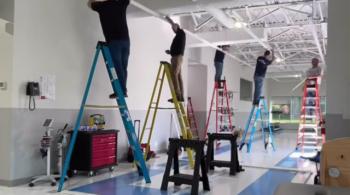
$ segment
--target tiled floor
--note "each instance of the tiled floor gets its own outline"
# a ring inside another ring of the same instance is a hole
[[[239,154],[241,164],[245,166],[245,171],[237,174],[236,176],[230,176],[227,168],[216,168],[214,172],[209,172],[209,177],[211,192],[204,192],[200,184],[200,194],[209,194],[230,195],[234,194],[245,195],[272,195],[278,184],[286,182],[305,183],[312,183],[313,179],[312,173],[299,173],[287,171],[268,169],[268,167],[289,168],[293,168],[310,171],[315,171],[314,164],[306,160],[300,159],[300,154],[294,152],[295,146],[295,133],[286,131],[275,135],[277,149],[274,153],[270,147],[266,152],[261,140],[257,140],[253,145],[252,152],[248,155],[244,149]],[[169,183],[168,192],[160,192],[160,187],[165,166],[166,159],[166,155],[158,155],[160,156],[150,162],[151,172],[150,170],[152,184],[145,184],[143,178],[138,176],[130,164],[121,163],[113,173],[106,172],[90,178],[82,176],[77,176],[66,182],[65,187],[66,191],[62,192],[63,195],[73,195],[85,193],[103,195],[112,195],[141,194],[145,195],[168,194],[177,194],[175,195],[189,194],[190,190],[189,186],[176,187]],[[36,195],[56,193],[56,188],[48,187],[48,183],[31,188],[24,186],[10,188],[0,187],[0,195]],[[218,151],[217,149],[216,159],[229,159],[230,152],[224,143]],[[183,163],[186,164],[180,168],[190,172],[184,157]],[[257,168],[249,167],[253,166]]]

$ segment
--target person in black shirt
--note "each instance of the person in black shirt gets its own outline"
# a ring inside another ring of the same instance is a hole
[[[257,59],[256,67],[254,75],[254,80],[255,86],[253,104],[257,106],[258,106],[260,98],[262,92],[263,84],[266,73],[268,67],[274,60],[275,59],[273,50],[270,51],[266,50],[263,56],[259,56]]]
[[[225,53],[219,50],[216,50],[214,61],[215,71],[215,82],[217,82],[221,80],[221,78],[223,70],[223,66],[225,55]],[[223,49],[221,50],[228,51],[229,47],[229,45],[218,46]]]
[[[176,34],[173,40],[171,45],[170,50],[166,50],[166,53],[171,55],[172,75],[172,79],[178,101],[183,102],[184,100],[184,96],[183,82],[181,72],[181,66],[183,61],[183,57],[185,48],[186,40],[186,35],[184,31],[180,28],[179,24],[175,23],[167,16],[166,15],[166,20],[170,23],[175,34]],[[169,98],[168,102],[173,102],[173,100]]]
[[[96,11],[99,15],[102,28],[104,35],[112,56],[116,72],[125,96],[127,98],[127,90],[126,86],[128,73],[127,72],[128,62],[130,50],[130,43],[129,34],[126,16],[126,11],[129,4],[129,0],[107,0],[103,1],[89,0],[88,5],[92,10]],[[111,94],[109,98],[116,98],[116,94]]]

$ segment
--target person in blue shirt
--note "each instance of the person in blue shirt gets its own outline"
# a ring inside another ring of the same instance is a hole
[[[130,41],[126,15],[127,8],[130,2],[129,0],[93,0],[89,0],[88,5],[91,9],[99,14],[102,30],[111,53],[117,75],[124,93],[124,96],[127,97],[127,78],[128,74],[127,69],[130,50]],[[113,99],[118,96],[114,93],[109,96]]]
[[[223,70],[223,66],[225,55],[225,53],[219,50],[216,50],[214,61],[215,71],[215,82],[217,82],[221,80],[221,78]],[[225,51],[228,51],[230,46],[228,45],[219,46],[219,48],[220,48]]]
[[[255,87],[254,94],[253,105],[257,105],[256,106],[259,104],[259,100],[262,93],[262,91],[264,80],[268,66],[273,62],[275,58],[273,50],[269,51],[270,50],[266,50],[263,56],[259,56],[257,59],[257,61],[254,76],[254,81]]]

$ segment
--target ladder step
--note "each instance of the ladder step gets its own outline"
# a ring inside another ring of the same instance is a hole
[[[312,109],[316,109],[320,107],[314,106],[302,106],[302,108]]]
[[[312,149],[319,150],[323,148],[320,146],[302,146],[302,148],[307,149]]]
[[[315,119],[318,117],[314,115],[301,115],[301,118],[310,119]]]
[[[305,139],[322,139],[322,137],[314,134],[310,134],[304,133],[304,135],[300,135],[299,138],[300,139],[304,138]]]
[[[299,130],[301,128],[316,128],[319,126],[316,124],[300,124],[299,126]]]

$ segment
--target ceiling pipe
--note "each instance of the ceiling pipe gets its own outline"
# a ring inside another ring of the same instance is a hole
[[[194,13],[192,12],[191,11],[191,16],[195,25],[198,26],[198,22],[196,17]]]
[[[218,8],[216,8],[210,5],[205,5],[207,6],[203,6],[204,9],[217,20],[225,26],[230,29],[234,28],[235,27],[235,23],[233,19],[227,16],[225,12]]]
[[[217,46],[204,39],[197,35],[186,29],[183,29],[186,33],[187,34],[200,41],[217,50],[221,51],[233,59],[249,67],[254,68],[252,65],[246,62],[235,56],[230,53],[223,50]],[[136,7],[155,17],[156,17],[168,23],[165,19],[164,16],[157,12],[149,8],[134,0],[131,0],[130,3],[131,4]]]
[[[215,17],[219,22],[225,26],[230,29],[234,28],[235,24],[235,22],[231,17],[227,16],[225,12],[222,10],[218,8],[213,7],[208,5],[204,6],[204,7],[208,13]],[[266,49],[269,49],[272,48],[258,37],[255,34],[252,30],[248,28],[244,25],[242,25],[242,28],[254,39]],[[234,14],[240,23],[242,20],[242,19],[240,15],[237,12],[233,11],[232,14]]]

